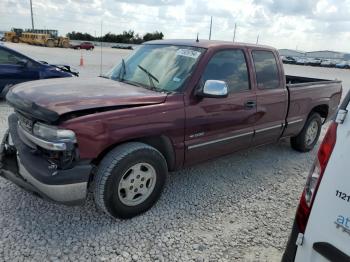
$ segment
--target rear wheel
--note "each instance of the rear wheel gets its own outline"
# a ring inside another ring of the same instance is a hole
[[[50,39],[46,42],[46,46],[51,48],[55,46],[54,41],[51,39]]]
[[[62,46],[64,48],[69,48],[69,42],[65,41],[63,41]]]
[[[291,144],[292,148],[298,151],[303,152],[307,152],[313,149],[318,140],[321,131],[322,123],[321,116],[317,113],[312,113],[307,120],[303,128],[300,133],[296,136],[291,138]]]
[[[167,164],[162,154],[154,148],[145,144],[136,142],[127,143],[117,147],[107,154],[101,162],[96,175],[94,185],[94,197],[96,205],[106,213],[115,218],[131,218],[144,212],[151,208],[158,199],[161,193],[165,183],[167,174]]]

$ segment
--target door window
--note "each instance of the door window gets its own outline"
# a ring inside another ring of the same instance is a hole
[[[274,54],[270,51],[253,51],[252,53],[253,57],[256,75],[257,83],[259,89],[274,89],[279,87],[279,76],[277,64]]]
[[[15,64],[20,64],[21,59],[20,57],[15,55],[10,52],[9,52],[6,50],[0,49],[0,64],[12,64],[17,65]]]
[[[211,59],[208,64],[203,75],[203,81],[210,80],[221,80],[226,82],[229,88],[229,93],[242,91],[250,89],[249,76],[245,56],[242,50],[226,50],[217,52]]]

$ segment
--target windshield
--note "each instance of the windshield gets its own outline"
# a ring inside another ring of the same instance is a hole
[[[185,46],[163,45],[141,45],[138,49],[133,52],[130,56],[115,67],[105,76],[111,79],[123,82],[123,81],[160,91],[170,92],[179,90],[185,81],[192,72],[201,55],[206,50],[203,48]]]

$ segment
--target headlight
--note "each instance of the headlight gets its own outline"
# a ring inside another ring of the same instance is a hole
[[[33,128],[33,134],[38,137],[46,140],[53,141],[67,142],[76,143],[76,138],[75,133],[71,130],[62,129],[58,129],[57,127],[44,124],[40,123],[36,123]]]

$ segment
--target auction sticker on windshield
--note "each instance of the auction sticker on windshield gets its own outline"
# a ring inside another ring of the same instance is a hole
[[[197,59],[200,55],[201,53],[200,52],[188,49],[180,49],[175,53],[179,56],[183,56],[188,57],[195,59]]]

